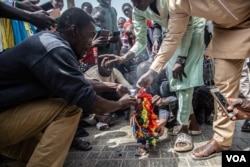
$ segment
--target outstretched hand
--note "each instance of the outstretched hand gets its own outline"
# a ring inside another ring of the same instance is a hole
[[[39,3],[40,0],[24,0],[22,1],[16,1],[16,5],[18,8],[32,12],[38,11],[43,9],[35,4]]]
[[[130,107],[131,106],[132,106],[136,105],[136,98],[129,95],[130,94],[126,94],[119,99],[120,105],[121,108],[119,109],[126,109]]]
[[[151,104],[154,105],[158,106],[162,106],[162,98],[158,95],[156,95],[152,97]]]
[[[30,16],[29,22],[33,24],[39,28],[44,29],[48,28],[49,29],[56,26],[56,21],[50,17],[49,18],[49,14],[45,11],[41,10],[40,11],[32,12],[30,14],[31,18]]]
[[[98,56],[101,60],[103,57],[103,59],[101,63],[101,67],[106,67],[110,66],[114,64],[119,64],[123,63],[123,58],[122,56],[118,56],[113,54],[106,54]]]
[[[156,72],[152,70],[148,70],[145,74],[141,76],[137,82],[137,87],[140,88],[145,88],[145,89],[149,87],[152,83],[154,79],[158,76],[158,72],[157,74]]]

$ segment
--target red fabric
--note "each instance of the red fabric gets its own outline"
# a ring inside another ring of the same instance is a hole
[[[94,55],[95,48],[93,48],[89,50],[86,54],[80,61],[86,64],[91,63],[96,63],[96,59]]]
[[[128,19],[124,24],[123,26],[124,30],[125,32],[127,27],[127,26],[131,24],[133,24],[132,19]]]
[[[147,19],[146,22],[147,26],[149,27],[153,27],[154,26],[152,21]]]

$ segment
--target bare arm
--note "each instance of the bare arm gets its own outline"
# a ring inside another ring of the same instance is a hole
[[[26,11],[16,8],[13,7],[3,3],[4,2],[0,2],[0,17],[2,18],[6,18],[18,20],[26,21],[31,23],[38,27],[43,29],[46,28],[50,28],[50,26],[55,26],[56,21],[48,16],[48,15],[45,11],[31,12]]]

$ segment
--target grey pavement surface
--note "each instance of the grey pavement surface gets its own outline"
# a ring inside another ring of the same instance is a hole
[[[191,152],[182,153],[178,153],[173,150],[174,142],[177,137],[169,136],[165,133],[157,142],[157,145],[154,152],[150,152],[148,159],[139,160],[134,155],[135,151],[138,147],[137,143],[132,134],[131,128],[129,125],[128,121],[124,120],[124,118],[120,117],[115,125],[106,131],[101,131],[97,130],[95,126],[86,128],[90,135],[82,139],[91,142],[93,149],[85,152],[76,150],[73,148],[71,148],[66,159],[64,167],[166,167],[164,166],[173,167],[221,167],[221,156],[215,157],[208,160],[196,161],[192,160],[191,156]],[[233,143],[232,150],[243,150],[250,151],[250,133],[241,132],[241,127],[244,121],[237,121]],[[204,144],[210,139],[211,139],[213,134],[212,130],[212,126],[207,125],[203,124],[201,128],[202,128],[202,135],[197,136],[193,136],[194,145],[195,147],[200,146]]]
[[[157,145],[154,151],[152,151],[147,159],[140,160],[134,156],[135,151],[138,147],[137,143],[132,134],[131,126],[130,128],[128,121],[124,120],[125,119],[121,117],[117,119],[116,125],[112,127],[106,131],[101,131],[97,130],[95,126],[89,127],[85,129],[89,132],[89,136],[82,138],[86,141],[89,141],[92,145],[92,150],[88,151],[79,151],[71,147],[65,162],[64,167],[167,167],[221,167],[221,156],[215,157],[208,160],[196,161],[192,160],[191,155],[191,151],[183,153],[178,153],[173,150],[174,142],[177,137],[169,136],[165,133],[157,142]],[[250,133],[241,132],[241,127],[244,121],[237,121],[236,126],[235,133],[233,141],[232,150],[237,151],[241,150],[250,151]],[[200,146],[206,143],[211,138],[213,134],[212,130],[212,126],[206,125],[205,124],[201,126],[202,134],[198,136],[193,136],[194,145],[195,147]],[[0,167],[19,167],[20,164],[17,165],[15,161],[14,162],[0,163]]]

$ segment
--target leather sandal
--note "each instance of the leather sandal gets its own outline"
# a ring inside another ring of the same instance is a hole
[[[203,160],[207,159],[221,155],[221,152],[225,150],[230,150],[228,149],[223,149],[222,146],[220,146],[216,140],[213,139],[211,140],[206,144],[202,146],[195,149],[194,150],[192,154],[192,159],[195,160]]]

